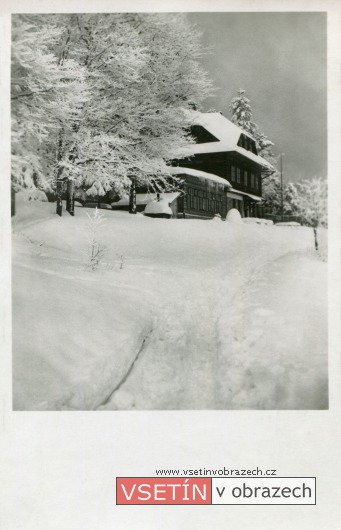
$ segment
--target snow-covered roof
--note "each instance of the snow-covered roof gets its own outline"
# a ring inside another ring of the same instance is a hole
[[[145,205],[151,201],[157,198],[157,193],[142,193],[140,194],[136,194],[136,205]],[[173,202],[180,194],[180,192],[169,192],[165,193],[160,193],[160,199],[166,198],[168,204]],[[113,207],[118,206],[125,206],[129,205],[129,197],[124,197],[118,201],[111,204]]]
[[[148,203],[145,208],[144,213],[145,214],[159,214],[157,215],[163,214],[172,215],[172,211],[169,205],[167,198],[163,197],[165,198],[163,198],[159,200],[153,200],[149,202]]]
[[[218,112],[212,113],[201,113],[197,111],[191,111],[192,120],[192,125],[200,125],[219,140],[215,142],[199,143],[188,146],[182,151],[182,155],[189,156],[197,154],[221,152],[237,152],[250,160],[263,167],[272,168],[271,164],[261,157],[237,145],[241,134],[243,134],[254,140],[252,136]]]
[[[190,175],[198,177],[201,177],[214,182],[221,184],[223,184],[229,187],[232,187],[229,181],[218,176],[213,174],[202,171],[184,167],[170,167],[168,171],[172,174],[179,174],[177,175],[183,174]]]

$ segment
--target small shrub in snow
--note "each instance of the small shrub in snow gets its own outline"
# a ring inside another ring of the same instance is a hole
[[[100,232],[103,226],[104,219],[104,215],[99,213],[97,207],[92,217],[91,215],[87,214],[89,221],[89,229],[87,245],[86,256],[86,269],[91,271],[95,271],[99,266],[105,254],[106,248],[102,242],[100,238]]]
[[[243,219],[243,222],[247,224],[251,224],[266,225],[272,225],[273,223],[273,221],[261,218],[252,217],[248,217]]]
[[[222,219],[221,215],[218,213],[216,214],[215,214],[213,218],[212,219],[212,220],[221,221]]]

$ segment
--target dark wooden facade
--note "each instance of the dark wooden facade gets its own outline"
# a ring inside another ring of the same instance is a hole
[[[180,180],[179,187],[179,196],[168,203],[173,213],[172,218],[191,218],[212,219],[217,213],[223,218],[225,218],[229,209],[236,206],[231,203],[235,202],[228,198],[226,194],[229,188],[228,184],[220,183],[201,176],[195,176],[181,173],[180,167],[177,176]],[[113,205],[113,209],[128,210],[128,205],[123,206],[118,204],[117,206]],[[137,193],[145,193],[148,191],[143,187],[137,187]],[[145,205],[137,205],[137,211],[144,211]],[[161,197],[167,198],[167,193],[161,193]]]
[[[178,161],[178,166],[195,169],[216,175],[229,181],[234,189],[260,197],[262,196],[262,190],[261,167],[257,164],[236,152],[218,152],[214,153],[207,153],[197,154],[190,158]]]
[[[184,218],[201,218],[212,219],[217,213],[224,219],[228,210],[229,202],[226,195],[228,188],[228,184],[218,183],[206,178],[189,175],[183,175],[179,174],[178,177],[183,177],[182,192],[177,201],[178,210],[177,217]]]

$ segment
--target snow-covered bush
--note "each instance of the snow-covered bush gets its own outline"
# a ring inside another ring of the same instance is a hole
[[[242,223],[242,219],[240,213],[237,209],[233,208],[229,210],[227,214],[226,221],[234,223]]]

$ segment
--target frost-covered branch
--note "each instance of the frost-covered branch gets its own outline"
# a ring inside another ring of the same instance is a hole
[[[13,130],[12,141],[12,168],[13,180],[18,187],[39,185],[42,189],[51,182],[51,174],[73,180],[76,186],[101,196],[111,189],[121,194],[129,185],[129,176],[133,174],[137,180],[147,184],[157,176],[167,174],[166,165],[182,148],[193,141],[186,131],[186,116],[184,112],[194,104],[198,107],[211,91],[211,84],[196,58],[201,56],[199,36],[182,14],[79,14],[73,15],[14,15],[12,67],[13,78],[12,105]],[[51,152],[56,154],[54,161]]]

